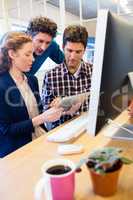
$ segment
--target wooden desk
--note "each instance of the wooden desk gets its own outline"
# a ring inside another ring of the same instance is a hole
[[[0,161],[0,200],[34,200],[34,188],[37,182],[41,176],[41,166],[46,160],[51,159],[57,157],[64,157],[57,154],[57,148],[58,144],[52,143],[46,141],[46,136],[41,137],[8,156]],[[111,146],[115,146],[122,147],[124,151],[124,155],[128,156],[133,159],[133,141],[111,140],[103,136],[102,132],[95,137],[89,136],[87,134],[83,134],[80,138],[75,141],[76,144],[84,144],[85,148],[85,152],[83,154],[70,156],[65,156],[65,157],[74,161],[74,162],[78,162],[80,158],[85,156],[89,154],[90,150],[96,147],[108,145]],[[128,165],[123,167],[120,177],[119,181],[119,185],[117,193],[114,196],[106,198],[109,200],[128,200],[133,198],[133,165]],[[87,170],[86,166],[82,166],[82,173],[76,174],[76,183],[75,200],[99,200],[106,199],[93,194],[91,182],[88,170]],[[123,122],[128,121],[128,116],[126,110],[115,120]]]

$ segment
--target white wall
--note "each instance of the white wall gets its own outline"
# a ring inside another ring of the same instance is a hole
[[[93,19],[87,22],[84,22],[83,24],[87,29],[89,37],[90,36],[95,36],[96,30],[96,23],[97,23],[96,19]]]
[[[49,17],[50,18],[54,20],[57,24],[59,29],[60,29],[60,19],[61,19],[60,15],[59,8],[58,8],[47,3],[47,15],[44,11],[43,3],[39,1],[33,1],[33,4],[32,11],[31,13],[30,1],[26,0],[22,0],[24,1],[20,1],[20,17],[19,21],[25,23],[23,22],[28,23],[31,17],[40,16],[40,15]],[[9,16],[14,19],[14,20],[18,18],[18,11],[16,5],[16,0],[8,0],[8,2]],[[66,12],[66,25],[77,22],[78,24],[79,22],[79,17],[71,14],[71,13]]]
[[[29,21],[31,17],[40,16],[40,15],[45,16],[46,16],[52,19],[57,23],[58,27],[59,31],[60,30],[61,24],[61,20],[59,8],[55,7],[48,3],[46,3],[47,7],[47,13],[48,14],[44,13],[44,6],[42,2],[38,0],[33,0],[33,4],[32,11],[31,10],[30,4],[30,0],[27,0],[19,1],[20,3],[20,8],[18,13],[17,4],[17,0],[4,0],[6,7],[8,7],[8,15],[10,18],[11,19],[7,21],[10,23],[12,23],[20,25],[27,26],[28,22]],[[70,24],[80,24],[79,17],[71,14],[72,13],[66,12],[66,16],[65,25],[66,26]],[[83,23],[84,27],[85,25],[87,29],[90,36],[94,36],[95,35],[96,25],[96,20],[93,20],[86,23]],[[5,30],[6,28],[10,28],[10,27],[9,23],[7,27],[5,27],[5,23],[3,20],[1,25],[0,23],[0,30],[6,31]],[[0,1],[0,21],[2,17],[2,6],[1,2],[3,1]],[[18,15],[20,15],[20,18],[18,18]],[[4,26],[4,30],[3,28]]]
[[[6,27],[3,19],[0,19],[0,35],[4,32],[6,32]]]
[[[3,15],[2,4],[2,0],[0,2],[0,17],[1,19]]]

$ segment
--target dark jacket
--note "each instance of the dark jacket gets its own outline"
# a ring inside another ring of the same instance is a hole
[[[32,140],[32,132],[34,131],[34,127],[33,126],[32,121],[29,117],[27,109],[23,99],[15,83],[12,78],[8,72],[4,72],[6,73],[0,74],[0,157],[2,157],[10,153],[26,144]],[[39,106],[39,111],[41,112],[42,111],[42,107],[40,103],[40,99],[39,92],[38,83],[36,77],[27,75],[29,85],[34,94],[36,99]]]
[[[34,57],[35,59],[32,65],[32,67],[29,73],[28,71],[28,74],[34,75],[40,68],[41,66],[48,57],[54,61],[55,63],[59,64],[63,62],[64,60],[64,54],[60,49],[58,44],[54,41],[52,41],[48,48],[40,55]]]

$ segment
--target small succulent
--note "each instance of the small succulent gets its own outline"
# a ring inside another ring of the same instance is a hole
[[[122,150],[121,148],[113,147],[104,147],[92,151],[89,156],[86,164],[87,164],[88,167],[93,170],[97,173],[101,174],[105,174],[105,173],[114,171],[118,169],[124,164],[129,164],[133,163],[133,160],[131,160],[125,157],[121,156],[120,157],[120,152],[121,154]]]

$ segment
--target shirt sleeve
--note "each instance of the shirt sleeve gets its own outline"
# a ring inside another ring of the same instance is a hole
[[[49,58],[50,57],[55,63],[59,64],[63,62],[64,60],[64,54],[61,50],[58,44],[54,41],[51,43],[51,49]]]

